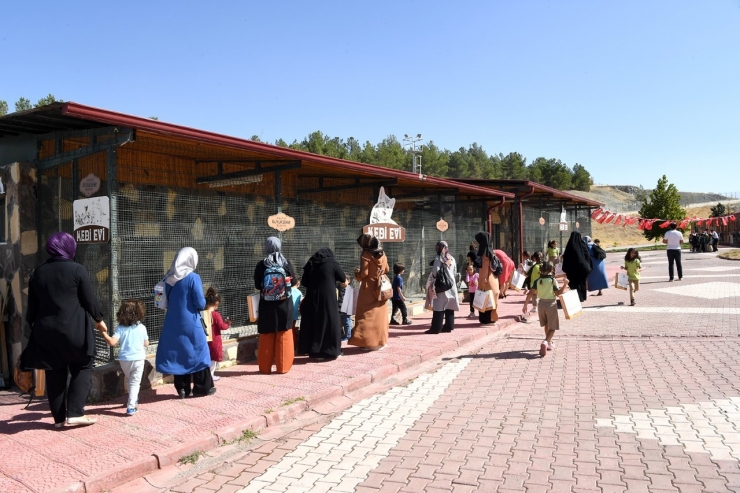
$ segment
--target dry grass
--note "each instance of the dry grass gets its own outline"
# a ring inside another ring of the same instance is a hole
[[[688,208],[686,210],[686,217],[689,218],[693,217],[706,218],[710,217],[711,213],[711,206],[702,206],[704,207]]]
[[[641,230],[637,229],[637,225],[621,226],[623,225],[615,226],[613,223],[609,224],[600,224],[594,221],[592,223],[592,239],[600,239],[602,248],[626,246],[633,245],[647,245],[653,243],[646,239]]]
[[[719,255],[720,258],[730,260],[740,260],[740,249],[734,249]]]

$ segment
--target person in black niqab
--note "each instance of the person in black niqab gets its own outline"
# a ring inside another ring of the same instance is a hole
[[[340,316],[337,304],[336,282],[346,282],[346,275],[335,258],[333,250],[325,247],[318,250],[309,260],[304,267],[302,283],[307,290],[301,304],[301,328],[299,336],[298,354],[308,354],[311,358],[328,359],[335,359],[341,355],[341,341],[342,333]]]
[[[578,291],[579,297],[581,302],[586,301],[587,297],[587,292],[586,281],[593,268],[592,260],[586,243],[578,231],[572,232],[563,254],[563,270],[567,277],[570,288]]]

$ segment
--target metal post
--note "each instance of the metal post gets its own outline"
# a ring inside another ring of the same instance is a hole
[[[118,280],[118,250],[120,246],[120,238],[118,237],[117,224],[117,147],[110,147],[107,152],[107,168],[106,172],[108,192],[110,203],[110,256],[109,287],[110,295],[109,320],[108,325],[113,328],[113,313],[115,313],[115,308],[119,303]],[[110,362],[114,360],[114,351],[112,346],[109,353]]]

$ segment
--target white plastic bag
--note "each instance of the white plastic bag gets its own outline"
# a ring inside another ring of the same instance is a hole
[[[163,280],[156,284],[154,288],[154,303],[155,307],[163,310],[167,310],[168,306],[168,299],[166,289],[166,284],[163,278]]]

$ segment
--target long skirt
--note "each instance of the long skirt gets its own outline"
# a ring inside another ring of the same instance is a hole
[[[270,374],[272,370],[273,361],[276,367],[276,373],[281,374],[287,373],[291,368],[293,364],[295,352],[295,348],[292,330],[287,330],[274,333],[266,334],[260,334],[259,338],[258,357],[258,365],[260,373],[266,374]]]

